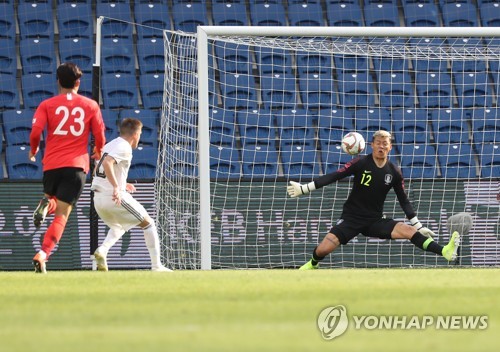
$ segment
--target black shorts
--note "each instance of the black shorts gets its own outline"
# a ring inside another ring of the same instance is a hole
[[[391,239],[391,234],[398,221],[385,218],[376,219],[352,217],[342,215],[342,218],[338,220],[337,224],[332,227],[330,231],[333,234],[339,239],[340,243],[344,245],[359,234],[369,237],[374,237],[382,239]]]
[[[44,171],[43,176],[43,189],[45,193],[51,196],[55,196],[57,199],[74,206],[78,200],[84,188],[86,180],[86,175],[82,168],[67,167],[60,168]]]

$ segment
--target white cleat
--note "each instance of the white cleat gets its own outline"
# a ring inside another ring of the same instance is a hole
[[[96,260],[97,266],[97,270],[100,271],[108,271],[107,259],[105,254],[101,253],[98,248],[94,253],[94,256]]]
[[[156,272],[172,272],[174,271],[162,265],[160,266],[153,267],[152,266],[151,271]]]

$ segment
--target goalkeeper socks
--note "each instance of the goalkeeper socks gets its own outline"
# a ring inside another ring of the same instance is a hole
[[[153,268],[161,266],[160,253],[160,248],[158,234],[154,223],[151,224],[144,228],[144,233],[146,245],[150,255],[152,267]]]
[[[101,253],[105,255],[106,255],[110,248],[123,236],[125,232],[124,230],[112,229],[110,228],[105,239],[100,247],[100,251]],[[103,253],[101,251],[103,251],[106,253]]]
[[[429,238],[423,235],[419,232],[416,232],[410,240],[415,246],[425,251],[429,251],[439,255],[443,254],[442,253],[442,249],[443,247],[438,244],[431,238]]]
[[[326,257],[323,256],[323,257],[318,256],[318,254],[316,252],[317,247],[315,247],[315,249],[313,251],[311,262],[312,265],[315,266]]]
[[[66,218],[62,216],[56,216],[44,235],[44,239],[42,245],[42,249],[48,257],[57,244],[62,236],[67,222]]]

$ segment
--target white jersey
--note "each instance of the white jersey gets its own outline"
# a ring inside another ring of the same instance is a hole
[[[94,171],[94,176],[91,189],[100,193],[113,194],[113,187],[107,178],[106,178],[102,164],[102,160],[108,155],[117,161],[113,166],[117,182],[121,191],[125,191],[128,174],[132,159],[132,148],[129,142],[119,136],[105,145],[102,152],[102,158],[98,163]]]

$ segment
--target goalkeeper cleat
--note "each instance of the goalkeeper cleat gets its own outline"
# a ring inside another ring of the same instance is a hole
[[[445,259],[449,261],[453,261],[456,260],[457,256],[457,252],[461,242],[460,235],[456,230],[452,235],[449,242],[446,246],[443,247],[442,254]]]
[[[100,247],[94,252],[94,256],[96,260],[97,268],[98,271],[108,271],[107,259],[107,255],[101,250],[100,251]]]
[[[160,265],[158,266],[153,267],[152,266],[151,271],[156,272],[172,272],[174,271],[162,265]]]
[[[312,260],[310,260],[299,268],[299,270],[313,270],[318,269],[319,265],[319,263],[315,265],[312,264]]]
[[[50,202],[48,198],[44,197],[40,200],[40,202],[33,214],[33,221],[36,228],[38,229],[45,220],[48,210],[49,202]]]
[[[34,256],[33,261],[34,268],[36,273],[46,274],[46,255],[45,255],[40,251]]]

